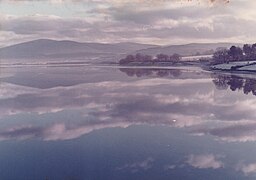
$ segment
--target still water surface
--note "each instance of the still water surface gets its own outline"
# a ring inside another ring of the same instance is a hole
[[[2,68],[0,75],[0,179],[7,180],[41,180],[94,180],[153,179],[198,179],[256,179],[256,80],[251,77],[242,77],[237,75],[209,73],[196,69],[191,70],[177,69],[147,69],[85,66],[83,67],[44,67]]]

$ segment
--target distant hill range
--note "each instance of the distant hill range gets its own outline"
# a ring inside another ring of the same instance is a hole
[[[192,44],[179,45],[161,46],[144,49],[136,51],[136,53],[151,55],[155,56],[154,55],[162,53],[165,54],[170,55],[175,53],[179,54],[183,56],[205,55],[209,55],[214,53],[213,52],[217,49],[222,48],[229,48],[233,45],[237,46],[241,46],[243,44],[233,43],[190,43]]]
[[[72,41],[60,41],[45,39],[40,39],[38,40],[30,41],[2,48],[0,48],[0,58],[63,58],[82,57],[99,55],[114,54],[114,55],[123,54],[136,51],[137,50],[150,48],[157,47],[156,45],[152,45],[135,43],[117,43],[113,44],[95,43],[83,43]]]
[[[123,56],[127,54],[134,54],[139,53],[151,55],[155,55],[160,53],[169,54],[177,53],[183,56],[187,56],[199,54],[208,54],[212,53],[215,49],[221,47],[225,48],[234,45],[231,43],[224,43],[192,44],[180,45],[160,46],[147,44],[131,43],[117,43],[113,44],[95,43],[83,43],[72,41],[60,41],[44,39],[37,40],[26,42],[6,47],[0,48],[0,59],[31,59],[35,58],[38,59],[53,58],[51,59],[60,58],[81,58],[91,56],[107,56],[105,55],[114,56]]]

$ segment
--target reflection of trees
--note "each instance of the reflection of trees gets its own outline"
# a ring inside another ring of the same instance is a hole
[[[254,79],[246,79],[244,89],[243,89],[245,94],[249,94],[251,91],[253,95],[256,95],[256,80]]]
[[[152,56],[140,54],[140,53],[135,54],[137,55],[127,55],[123,60],[122,58],[119,62],[119,64],[124,65],[126,64],[138,62],[144,64],[142,63],[150,64],[154,64],[158,62],[168,62],[174,64],[180,61],[181,60],[181,56],[178,54],[176,54],[176,53],[170,56],[169,55],[161,54],[156,55],[156,56],[154,59]]]
[[[217,89],[221,90],[225,89],[229,89],[228,88],[233,91],[239,90],[243,90],[244,94],[248,94],[251,93],[254,95],[256,95],[256,79],[244,78],[238,76],[232,75],[217,74],[213,74],[213,82]]]
[[[120,68],[119,70],[122,72],[126,73],[129,76],[134,76],[138,77],[147,76],[155,75],[159,77],[168,77],[166,76],[179,77],[181,74],[181,70],[175,69],[150,69],[134,68]]]
[[[236,78],[235,76],[231,76],[228,82],[228,86],[229,85],[231,90],[233,91],[238,90],[243,88],[244,84],[244,79]]]
[[[222,74],[218,75],[217,77],[214,77],[213,82],[215,84],[216,88],[220,90],[224,89],[228,89],[228,82],[229,80],[227,76],[225,75],[220,75]]]

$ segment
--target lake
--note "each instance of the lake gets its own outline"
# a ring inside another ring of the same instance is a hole
[[[109,179],[113,180],[172,179],[210,180],[223,179],[256,179],[256,79],[249,75],[234,75],[222,73],[213,73],[194,68],[162,69],[158,67],[152,68],[138,68],[84,65],[66,66],[7,67],[1,68],[0,73],[0,179],[7,180],[94,180]]]

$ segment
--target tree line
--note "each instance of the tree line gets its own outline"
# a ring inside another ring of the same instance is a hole
[[[256,43],[254,44],[244,44],[242,48],[237,46],[232,46],[228,49],[220,49],[214,52],[212,59],[212,63],[215,64],[226,63],[238,61],[249,61],[256,60]]]
[[[168,62],[175,63],[180,61],[181,60],[181,56],[178,54],[169,55],[163,54],[159,54],[154,57],[149,55],[145,55],[138,53],[135,55],[128,55],[124,58],[119,61],[119,64],[126,64],[138,62],[141,63],[151,63],[164,62]]]

